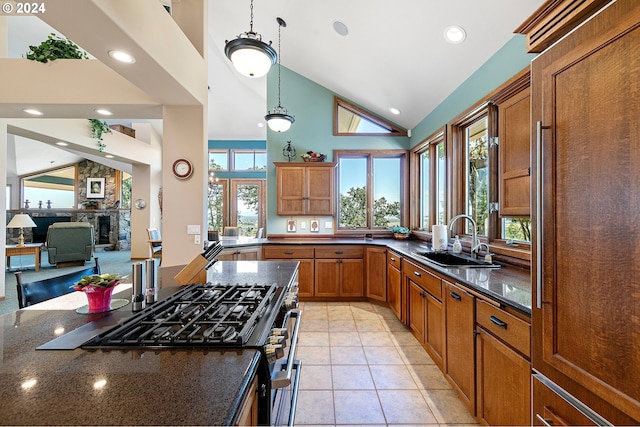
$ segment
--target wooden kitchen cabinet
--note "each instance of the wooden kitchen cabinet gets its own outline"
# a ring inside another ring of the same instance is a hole
[[[426,310],[426,298],[425,291],[418,285],[409,279],[408,284],[408,291],[409,311],[408,326],[419,341],[424,345],[425,338]]]
[[[237,425],[240,426],[254,426],[258,425],[258,404],[257,393],[258,381],[255,376],[249,387],[249,390],[241,407]]]
[[[311,215],[332,216],[335,212],[335,171],[336,163],[324,162],[305,162],[299,163],[275,162],[276,172],[277,203],[276,208],[277,215]]]
[[[366,273],[366,297],[383,302],[387,302],[387,270],[386,265],[387,257],[386,255],[387,251],[385,247],[367,247],[365,251]]]
[[[298,280],[298,296],[302,298],[314,297],[314,247],[302,245],[263,245],[263,259],[268,260],[294,260],[299,261]]]
[[[403,258],[402,263],[403,280],[408,290],[408,324],[413,333],[425,348],[437,365],[443,370],[445,346],[445,333],[443,304],[441,300],[441,279],[437,276],[411,262]]]
[[[530,324],[490,303],[476,299],[476,342],[477,418],[480,423],[487,425],[531,425],[531,366],[529,361],[530,355]]]
[[[613,424],[640,424],[640,370],[632,368],[638,366],[638,332],[640,328],[638,281],[634,273],[640,263],[636,233],[640,219],[637,195],[632,189],[640,187],[640,159],[638,121],[640,114],[638,91],[640,76],[640,1],[620,0],[611,4],[532,60],[531,89],[531,133],[537,142],[532,148],[533,172],[538,168],[542,173],[532,181],[533,200],[539,200],[539,212],[534,212],[533,224],[538,223],[532,244],[532,279],[535,290],[532,313],[533,331],[533,368]],[[565,0],[531,18],[531,26],[563,16]],[[536,400],[544,398],[536,394],[533,407],[544,408],[549,404]]]
[[[475,328],[475,297],[462,288],[443,280],[443,286],[445,306],[446,348],[445,375],[469,410],[474,414],[476,409],[475,346],[474,332]]]
[[[387,250],[387,301],[390,308],[401,321],[406,323],[405,309],[406,299],[403,302],[403,295],[401,265],[402,257],[396,253],[389,250]]]
[[[498,110],[499,124],[498,128],[499,150],[499,184],[500,216],[530,218],[530,105],[529,70],[528,68],[507,90],[515,86],[516,93],[509,93],[507,97],[498,103]]]
[[[364,249],[362,246],[350,245],[327,245],[325,246],[316,246],[315,251],[315,297],[364,297]]]
[[[320,297],[362,297],[364,294],[364,260],[360,259],[315,259],[315,296]]]
[[[217,258],[218,260],[223,261],[231,261],[254,260],[261,260],[262,249],[258,246],[246,246],[248,247],[228,248],[221,251]]]

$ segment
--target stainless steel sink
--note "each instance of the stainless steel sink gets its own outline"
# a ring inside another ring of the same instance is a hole
[[[468,268],[500,268],[501,265],[489,263],[480,259],[475,259],[469,256],[462,254],[457,254],[450,252],[420,251],[413,252],[414,253],[440,266],[445,267]]]

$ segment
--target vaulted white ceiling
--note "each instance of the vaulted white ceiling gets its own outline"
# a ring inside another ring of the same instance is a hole
[[[313,2],[297,0],[254,0],[254,29],[277,48],[278,32],[276,17],[282,17],[288,24],[282,31],[281,54],[282,65],[358,104],[408,129],[413,128],[490,57],[514,36],[513,30],[542,4],[542,0],[327,0]],[[251,79],[238,75],[224,54],[224,43],[249,30],[250,0],[208,0],[209,30],[208,35],[209,139],[267,139],[263,116],[271,106],[266,103],[266,77]],[[45,39],[51,28],[34,18],[18,17],[9,20],[9,57],[19,57],[26,53],[30,44],[36,44]],[[445,27],[457,24],[465,29],[468,37],[463,44],[449,44],[443,36]],[[335,21],[343,22],[350,32],[345,36],[339,35],[332,26]],[[402,112],[396,116],[388,112],[392,106]],[[129,117],[133,122],[141,117]]]

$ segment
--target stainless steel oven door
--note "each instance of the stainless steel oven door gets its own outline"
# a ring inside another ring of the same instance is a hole
[[[298,389],[302,364],[300,361],[295,358],[299,332],[302,319],[302,311],[298,310],[290,310],[285,317],[283,327],[287,332],[286,344],[283,348],[282,356],[272,364],[271,381],[271,425],[286,425],[293,426],[294,422]]]

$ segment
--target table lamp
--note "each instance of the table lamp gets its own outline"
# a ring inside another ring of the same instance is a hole
[[[16,214],[11,220],[7,226],[7,228],[20,228],[18,247],[25,247],[24,240],[23,228],[28,227],[32,228],[37,226],[30,216],[27,214]]]

